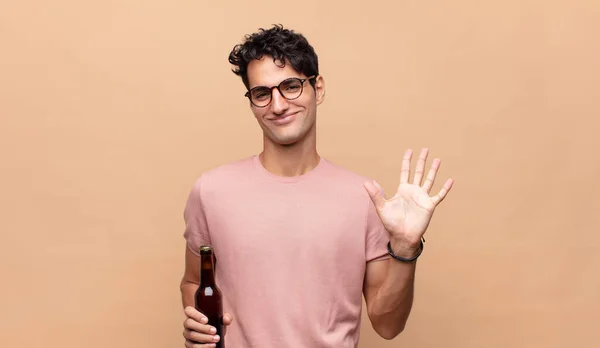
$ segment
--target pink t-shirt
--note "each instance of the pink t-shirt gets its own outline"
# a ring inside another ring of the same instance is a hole
[[[225,342],[228,348],[356,348],[359,339],[363,283],[367,261],[386,259],[388,236],[363,185],[369,179],[342,168],[323,158],[315,168],[304,175],[293,177],[279,177],[267,171],[256,155],[212,169],[203,174],[194,184],[188,198],[184,213],[186,225],[184,236],[190,249],[198,255],[199,245],[213,244],[216,258],[216,281],[224,296],[224,311],[233,314],[234,322],[228,329]]]

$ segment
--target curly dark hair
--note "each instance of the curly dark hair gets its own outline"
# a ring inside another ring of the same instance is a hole
[[[241,44],[235,45],[229,56],[229,62],[235,66],[232,70],[236,75],[241,76],[243,82],[248,90],[249,86],[247,71],[248,64],[253,60],[260,59],[264,56],[268,56],[272,57],[275,63],[283,68],[288,61],[296,71],[307,76],[318,75],[318,57],[313,48],[308,42],[306,38],[301,34],[289,29],[284,29],[280,23],[267,30],[260,27],[257,32],[245,36],[245,41]],[[315,78],[310,80],[310,82],[314,89],[315,82]]]

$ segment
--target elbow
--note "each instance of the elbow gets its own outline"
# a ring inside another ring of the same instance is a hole
[[[391,340],[395,338],[399,335],[404,331],[404,327],[402,324],[402,326],[395,328],[385,328],[375,329],[375,330],[379,336],[386,340]]]
[[[391,321],[387,318],[379,317],[370,313],[369,317],[371,321],[372,327],[377,334],[381,337],[386,340],[391,340],[395,338],[403,332],[405,328],[406,321],[399,322],[397,321]]]
[[[184,276],[181,280],[180,283],[180,289],[183,293],[187,289],[191,287],[194,288],[194,290],[199,286],[199,282],[197,282]]]
[[[182,278],[181,282],[180,280],[180,289],[181,293],[184,293],[186,286],[188,283],[185,278]]]

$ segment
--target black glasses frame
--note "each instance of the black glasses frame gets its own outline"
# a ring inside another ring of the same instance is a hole
[[[244,96],[248,98],[253,105],[260,108],[267,107],[272,101],[272,91],[276,88],[281,96],[288,100],[293,100],[298,98],[302,95],[304,87],[304,82],[317,77],[317,75],[313,75],[306,78],[300,78],[294,77],[288,78],[280,82],[278,85],[269,87],[265,86],[257,86],[247,91]],[[296,80],[300,82],[301,88],[300,92],[297,97],[291,98],[287,98],[281,90],[280,87],[283,84],[291,80]],[[259,88],[268,88],[270,93],[269,100],[267,104],[263,105],[258,105],[253,102],[251,95],[252,91]]]

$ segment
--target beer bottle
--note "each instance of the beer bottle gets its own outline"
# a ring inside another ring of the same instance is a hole
[[[213,247],[206,245],[200,247],[200,283],[195,295],[195,305],[196,309],[208,318],[208,324],[216,328],[216,335],[219,335],[220,339],[216,344],[216,348],[225,348],[223,329],[223,317],[222,294],[215,281],[215,259],[213,253]]]

